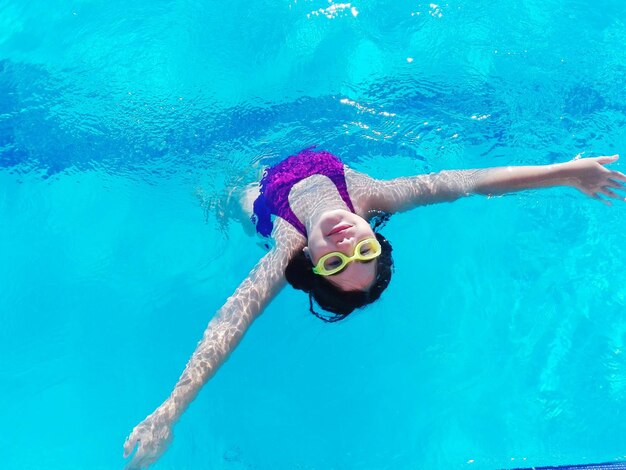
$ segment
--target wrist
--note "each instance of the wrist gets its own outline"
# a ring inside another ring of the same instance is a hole
[[[171,397],[170,397],[162,403],[157,409],[155,413],[158,415],[159,419],[170,424],[174,424],[178,419],[181,414],[177,412],[177,408],[175,400]]]
[[[572,170],[571,162],[550,164],[544,167],[544,172],[537,179],[537,187],[568,186],[573,184],[574,173]]]
[[[579,172],[577,163],[576,159],[571,161],[565,162],[553,165],[554,167],[554,174],[553,176],[556,182],[557,180],[559,185],[574,186],[579,180]]]

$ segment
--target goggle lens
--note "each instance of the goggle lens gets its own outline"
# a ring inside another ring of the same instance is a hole
[[[376,244],[371,240],[366,240],[358,245],[359,253],[363,258],[368,259],[376,257],[377,249]]]
[[[344,262],[342,258],[338,256],[334,255],[325,260],[323,264],[324,268],[329,271],[332,270],[336,269],[341,267]]]

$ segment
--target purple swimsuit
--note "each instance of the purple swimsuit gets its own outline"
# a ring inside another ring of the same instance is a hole
[[[260,196],[255,200],[253,208],[254,214],[252,218],[256,225],[257,231],[263,236],[270,237],[273,227],[271,216],[275,214],[293,225],[304,237],[308,236],[304,224],[294,214],[289,204],[288,197],[290,191],[295,184],[308,177],[317,174],[327,176],[335,185],[342,199],[353,213],[354,208],[349,196],[345,179],[343,163],[335,156],[328,152],[322,151],[314,151],[312,147],[301,151],[297,155],[291,156],[274,166],[267,169],[260,183]]]

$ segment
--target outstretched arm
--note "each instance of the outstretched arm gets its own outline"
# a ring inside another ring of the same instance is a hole
[[[298,243],[297,238],[291,237],[289,243],[281,243],[277,236],[277,246],[260,260],[250,273],[211,320],[171,394],[154,412],[134,428],[124,444],[124,456],[128,457],[137,445],[137,451],[128,465],[128,469],[144,468],[152,464],[162,455],[172,438],[172,427],[196,396],[202,387],[214,374],[235,348],[252,322],[263,310],[284,285],[284,271]]]
[[[610,205],[609,201],[600,196],[624,200],[624,197],[615,192],[614,189],[624,190],[625,174],[607,169],[605,165],[617,161],[618,155],[601,157],[580,159],[558,164],[534,166],[514,166],[472,170],[455,170],[383,181],[377,179],[373,183],[368,198],[369,209],[380,210],[391,213],[407,210],[416,206],[453,201],[461,197],[474,194],[495,195],[529,189],[559,186],[571,186],[592,197]]]

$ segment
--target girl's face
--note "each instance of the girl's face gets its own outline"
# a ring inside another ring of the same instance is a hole
[[[365,219],[351,212],[339,209],[326,212],[314,223],[308,233],[307,246],[305,250],[315,266],[321,257],[331,252],[338,251],[348,256],[352,256],[357,243],[366,238],[375,237],[373,230]],[[355,261],[348,264],[342,271],[330,276],[325,276],[327,280],[343,290],[347,291],[356,290],[368,290],[376,277],[376,259],[369,261]]]

